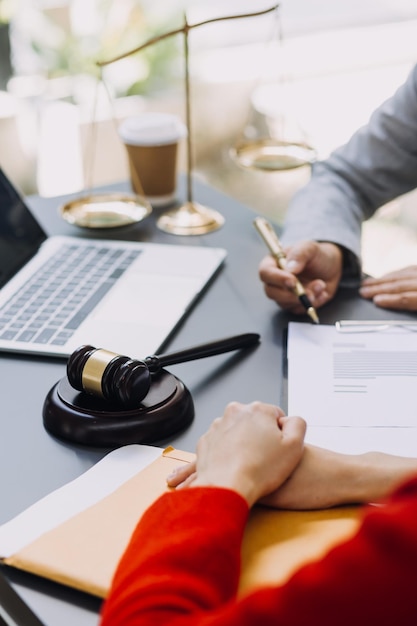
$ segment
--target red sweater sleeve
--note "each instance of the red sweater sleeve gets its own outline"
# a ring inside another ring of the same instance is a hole
[[[195,488],[163,495],[143,516],[117,569],[109,596],[103,607],[101,626],[157,626],[161,625],[202,626],[306,626],[358,626],[367,624],[415,626],[417,618],[417,478],[400,488],[383,507],[369,507],[359,531],[352,539],[336,547],[323,559],[303,567],[285,585],[262,589],[236,601],[236,593],[240,568],[240,548],[248,511],[245,501],[231,490],[213,488]]]

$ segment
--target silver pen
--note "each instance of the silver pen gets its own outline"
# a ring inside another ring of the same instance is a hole
[[[271,224],[266,219],[258,216],[254,221],[254,225],[264,241],[276,262],[278,267],[285,270],[286,268],[286,257],[277,235]],[[295,286],[292,291],[296,295],[306,311],[311,320],[316,324],[320,323],[316,310],[312,305],[305,292],[304,288],[298,279],[296,278]]]

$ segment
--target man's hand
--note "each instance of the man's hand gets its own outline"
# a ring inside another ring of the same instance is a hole
[[[198,442],[196,462],[181,469],[173,476],[168,477],[168,486],[177,486],[180,482],[182,488],[192,486],[217,486],[235,490],[245,498],[250,506],[262,497],[272,492],[285,482],[300,461],[302,455],[305,430],[305,421],[298,417],[285,417],[281,409],[275,406],[259,402],[255,402],[246,405],[234,402],[226,407],[223,417],[214,420],[209,430]]]
[[[403,269],[389,273],[379,278],[368,278],[363,281],[360,291],[361,296],[367,299],[372,299],[375,305],[384,308],[396,310],[417,311],[417,266],[410,266]]]
[[[261,262],[259,268],[259,276],[264,285],[265,294],[282,308],[289,310],[293,313],[301,314],[306,312],[297,297],[291,291],[295,284],[295,275],[300,280],[312,305],[318,309],[333,298],[338,287],[342,275],[343,263],[343,255],[340,247],[335,244],[326,242],[321,243],[313,241],[303,241],[285,249],[288,264],[285,271],[277,267],[275,260],[270,256],[265,257]]]

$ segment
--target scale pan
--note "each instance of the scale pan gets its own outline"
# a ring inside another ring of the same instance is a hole
[[[123,226],[139,222],[149,215],[152,210],[151,206],[146,199],[140,196],[117,193],[112,193],[108,194],[91,195],[78,198],[63,205],[60,209],[61,215],[67,222],[81,227],[90,228],[111,228]]]
[[[268,138],[251,141],[242,142],[230,150],[231,157],[242,167],[247,169],[269,171],[277,171],[288,170],[312,164],[316,160],[317,156],[315,149],[306,143],[300,142],[285,141]]]

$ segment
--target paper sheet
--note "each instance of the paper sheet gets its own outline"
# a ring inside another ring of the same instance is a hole
[[[288,345],[288,414],[303,416],[311,428],[312,439],[317,443],[343,451],[358,452],[364,447],[400,454],[417,455],[417,333],[407,329],[394,327],[379,331],[339,333],[335,326],[325,325],[316,326],[294,322],[289,324]],[[357,432],[345,429],[334,431],[329,439],[323,429],[341,427],[361,429]],[[380,428],[377,438],[379,446],[371,446],[375,438],[370,429]]]

